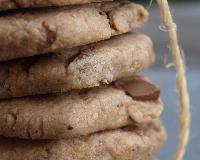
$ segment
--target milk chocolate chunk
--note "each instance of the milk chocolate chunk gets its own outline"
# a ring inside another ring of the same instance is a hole
[[[127,94],[127,95],[131,96],[134,100],[149,101],[157,101],[160,96],[160,88],[155,85],[144,79],[138,78],[130,78],[132,79],[125,80],[121,80],[116,82],[115,85],[118,89],[120,89],[124,90]]]

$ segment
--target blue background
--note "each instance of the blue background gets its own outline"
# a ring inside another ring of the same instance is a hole
[[[200,3],[193,3],[181,4],[177,3],[175,4],[171,4],[172,13],[178,26],[178,30],[180,41],[180,45],[183,49],[185,54],[187,67],[187,72],[188,86],[191,98],[191,102],[192,124],[191,130],[190,141],[185,160],[200,160],[200,123],[199,125],[200,119],[200,52]],[[141,74],[147,76],[160,86],[162,91],[162,97],[165,104],[165,110],[162,117],[163,121],[168,133],[168,140],[164,148],[158,155],[158,159],[163,160],[167,160],[172,159],[172,156],[176,148],[178,140],[178,128],[177,119],[178,115],[177,98],[175,86],[175,72],[173,68],[169,69],[166,69],[163,60],[166,55],[168,58],[168,63],[172,62],[170,58],[170,54],[168,50],[168,46],[167,37],[165,32],[159,30],[160,19],[159,16],[159,10],[156,6],[152,6],[149,11],[150,13],[150,19],[148,23],[144,28],[138,31],[143,32],[150,36],[153,40],[155,45],[157,56],[157,62],[153,67],[146,71]]]

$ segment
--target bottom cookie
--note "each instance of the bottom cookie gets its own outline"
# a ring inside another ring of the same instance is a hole
[[[1,160],[149,160],[153,159],[152,155],[160,149],[166,140],[166,136],[165,131],[160,122],[155,121],[152,123],[147,125],[139,126],[131,126],[111,131],[107,131],[98,133],[88,136],[70,139],[69,140],[49,141],[31,141],[12,139],[1,139],[0,144],[0,154]]]

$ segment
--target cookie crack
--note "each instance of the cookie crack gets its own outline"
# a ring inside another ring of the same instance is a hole
[[[31,139],[30,126],[31,125],[28,125],[26,129],[26,133],[28,138]],[[27,123],[29,124],[29,122]]]
[[[48,46],[52,46],[55,42],[57,38],[57,32],[54,30],[50,29],[50,27],[46,24],[45,20],[42,24],[42,26],[45,32],[46,38],[46,44],[47,42]]]
[[[44,159],[49,160],[51,155],[51,149],[49,147],[45,147],[44,150],[46,154],[44,157]]]
[[[68,69],[69,65],[73,63],[74,61],[75,63],[75,60],[81,59],[85,56],[84,51],[88,49],[87,47],[85,48],[79,47],[77,53],[75,55],[68,59],[64,62],[66,70],[66,75],[68,75]]]
[[[65,63],[67,66],[74,61],[75,61],[75,59],[79,57],[81,55],[82,51],[81,47],[80,49],[79,47],[78,50],[75,55],[65,61]]]
[[[39,119],[39,123],[37,127],[38,128],[33,127],[33,122],[32,124],[33,120],[32,122],[31,119],[27,122],[26,133],[26,135],[28,139],[32,139],[34,140],[40,138],[41,140],[44,136],[44,126],[43,122],[44,123],[42,118]],[[37,124],[37,122],[34,123]]]
[[[124,4],[121,0],[120,3],[118,3],[115,5],[107,8],[103,3],[101,3],[99,8],[100,8],[99,14],[101,15],[105,15],[108,21],[110,28],[115,31],[118,31],[118,29],[114,26],[112,18],[111,14],[112,15],[114,11],[123,6],[127,4],[130,4],[126,1]]]
[[[103,10],[99,11],[100,16],[101,15],[105,15],[108,21],[108,23],[111,29],[115,30],[116,32],[117,30],[114,26],[112,22],[112,20],[110,16],[110,15],[112,11],[113,10],[109,11],[104,11]]]
[[[9,114],[12,118],[13,122],[11,126],[10,126],[12,131],[15,132],[15,127],[17,123],[18,115],[18,111],[17,113],[13,113],[11,110],[9,113],[8,111],[8,116]]]
[[[37,126],[37,130],[36,128],[34,135],[36,133],[36,138],[42,138],[44,135],[44,127],[43,120],[44,119],[40,118],[38,128]],[[35,136],[32,136],[33,140],[35,137]]]
[[[40,121],[39,129],[40,131],[40,137],[41,139],[44,135],[44,123],[42,118]]]

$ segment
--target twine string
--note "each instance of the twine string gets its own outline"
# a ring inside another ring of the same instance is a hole
[[[175,30],[176,32],[177,28],[177,26],[174,22],[170,25],[172,26],[168,26],[165,24],[160,25],[159,28],[161,31],[167,32],[171,30]]]
[[[160,29],[168,33],[170,48],[176,71],[177,71],[176,80],[177,89],[179,97],[179,143],[177,147],[177,149],[174,156],[174,160],[182,160],[184,157],[189,139],[190,129],[191,116],[190,115],[190,103],[189,96],[187,88],[187,84],[185,72],[185,66],[181,52],[180,48],[178,44],[177,31],[177,27],[173,20],[170,10],[169,5],[167,0],[157,0],[157,2],[160,8],[161,12],[161,20],[162,24],[160,27]]]

